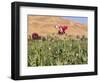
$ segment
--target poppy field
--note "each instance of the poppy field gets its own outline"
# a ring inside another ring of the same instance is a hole
[[[88,62],[88,57],[87,38],[84,37],[80,38],[77,37],[76,39],[70,39],[72,38],[66,39],[68,38],[60,39],[56,37],[52,37],[48,36],[47,37],[39,39],[40,40],[31,40],[33,39],[28,40],[28,66],[32,67],[37,66],[48,66],[63,65],[72,65],[83,64],[87,64]]]
[[[54,16],[36,15],[28,15],[28,24],[27,22],[28,27],[27,42],[28,42],[27,47],[28,52],[27,57],[28,58],[27,65],[29,67],[48,66],[53,66],[70,65],[88,64],[88,19],[87,17],[65,16]]]

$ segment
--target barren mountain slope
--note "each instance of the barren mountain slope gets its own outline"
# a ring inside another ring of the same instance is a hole
[[[56,33],[58,32],[56,28],[55,29],[55,25],[59,24],[63,25],[67,25],[69,27],[67,31],[66,30],[67,35],[75,36],[79,35],[77,36],[81,36],[85,35],[87,38],[87,25],[82,25],[84,24],[77,23],[74,21],[73,21],[66,19],[61,18],[63,17],[51,16],[28,16],[28,35],[31,35],[33,33],[38,33],[40,35],[44,36],[49,34]]]

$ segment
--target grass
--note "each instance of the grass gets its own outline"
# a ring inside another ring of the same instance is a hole
[[[87,39],[73,39],[75,40],[71,39],[63,39],[63,40],[56,38],[47,37],[46,39],[34,40],[29,40],[28,43],[28,66],[32,67],[37,66],[48,66],[63,65],[71,65],[82,64],[86,64],[88,63],[87,44]]]

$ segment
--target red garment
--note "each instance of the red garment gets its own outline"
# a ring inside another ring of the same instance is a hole
[[[68,26],[59,26],[59,32],[60,34],[64,34],[65,32],[68,28]]]
[[[39,36],[37,33],[32,33],[32,39],[37,39]]]

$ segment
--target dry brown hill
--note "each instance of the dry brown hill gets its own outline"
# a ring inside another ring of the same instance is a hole
[[[82,25],[84,24],[77,23],[73,21],[61,18],[62,17],[52,16],[28,16],[28,35],[30,35],[34,32],[40,34],[38,35],[44,36],[49,34],[56,33],[58,32],[56,28],[55,30],[55,25],[58,24],[63,24],[69,26],[68,30],[66,31],[67,35],[75,36],[79,35],[77,36],[81,36],[85,35],[87,38],[87,25]]]

